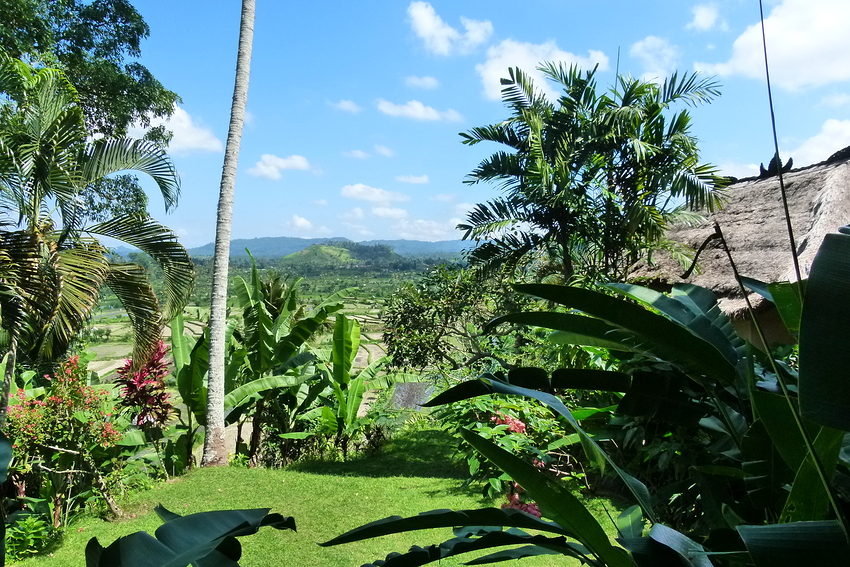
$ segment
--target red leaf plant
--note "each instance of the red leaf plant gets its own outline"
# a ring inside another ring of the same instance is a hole
[[[133,423],[141,428],[162,427],[168,422],[169,418],[174,411],[174,407],[169,400],[169,395],[165,390],[164,377],[169,374],[168,364],[163,360],[168,351],[166,345],[160,341],[155,352],[146,364],[133,373],[132,368],[132,359],[127,359],[124,366],[116,371],[120,376],[115,383],[123,386],[122,393],[122,407],[131,408]]]

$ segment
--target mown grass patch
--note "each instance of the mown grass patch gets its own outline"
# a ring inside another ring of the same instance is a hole
[[[184,476],[128,498],[122,502],[126,518],[114,522],[85,518],[71,525],[61,546],[51,549],[53,556],[41,555],[18,563],[23,567],[49,565],[85,566],[84,547],[91,537],[97,537],[104,546],[119,537],[141,530],[153,533],[161,523],[152,509],[160,503],[170,510],[183,515],[217,509],[267,508],[296,518],[298,533],[264,528],[259,534],[241,539],[244,554],[240,564],[246,567],[276,567],[280,565],[353,567],[379,559],[394,551],[404,552],[413,544],[425,546],[439,543],[451,537],[450,530],[432,530],[391,536],[329,548],[321,548],[315,543],[328,540],[352,528],[391,515],[411,516],[432,509],[466,509],[500,505],[461,488],[463,473],[451,460],[453,449],[450,438],[443,430],[413,431],[392,441],[385,452],[375,457],[354,459],[348,462],[322,462],[302,463],[285,470],[252,469],[229,467],[195,470]],[[522,562],[529,567],[576,565],[572,560],[559,557],[542,557]],[[471,557],[442,561],[441,566],[455,567]],[[600,502],[595,505],[597,515],[607,518]]]

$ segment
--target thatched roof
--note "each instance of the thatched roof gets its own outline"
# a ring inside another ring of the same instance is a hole
[[[670,238],[695,250],[714,232],[714,222],[719,223],[741,275],[767,282],[794,281],[795,275],[779,186],[779,176],[764,178],[751,178],[738,181],[728,187],[730,201],[721,211],[707,216],[707,221],[698,226],[674,226],[667,232]],[[824,162],[784,173],[784,180],[801,268],[804,278],[825,235],[850,222],[850,148],[846,148]],[[685,281],[709,288],[719,296],[721,308],[730,316],[744,316],[746,304],[735,283],[731,268],[718,240],[713,240],[699,257],[700,274],[693,273],[687,280],[681,279],[684,271],[668,254],[656,253],[652,259],[652,265],[639,265],[633,275],[634,279],[652,284],[668,284]],[[751,293],[750,299],[758,304],[761,297]]]

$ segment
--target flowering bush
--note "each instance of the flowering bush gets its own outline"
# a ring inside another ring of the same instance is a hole
[[[48,384],[42,397],[28,398],[24,390],[19,389],[14,397],[16,401],[8,409],[8,435],[12,441],[16,456],[33,458],[15,459],[19,463],[26,461],[31,465],[46,446],[51,446],[70,449],[76,449],[88,445],[108,448],[115,445],[122,435],[108,418],[114,413],[107,393],[86,385],[87,369],[79,367],[79,356],[73,356],[59,367],[56,374],[43,376]]]
[[[535,502],[527,502],[523,500],[522,496],[525,492],[523,488],[517,483],[515,481],[512,485],[510,490],[507,495],[508,502],[501,505],[501,508],[511,508],[526,512],[539,518],[542,517],[539,507]]]
[[[13,444],[13,480],[20,496],[47,497],[52,510],[52,522],[56,528],[65,522],[77,496],[95,490],[113,507],[103,471],[112,460],[111,448],[115,447],[122,435],[113,420],[115,411],[114,402],[108,392],[91,387],[86,383],[87,371],[76,355],[62,363],[54,374],[44,376],[47,385],[38,396],[28,396],[27,391],[17,390],[8,409],[7,433]]]
[[[129,408],[133,415],[133,423],[141,428],[156,427],[163,427],[168,421],[175,409],[169,400],[169,396],[165,389],[164,379],[169,373],[168,364],[163,360],[168,351],[166,345],[160,340],[156,351],[149,360],[137,371],[133,372],[131,359],[126,360],[125,365],[116,371],[120,377],[114,382],[122,387],[122,407]]]
[[[521,457],[540,468],[562,474],[567,465],[558,461],[566,458],[562,451],[566,434],[562,427],[549,411],[527,400],[513,396],[489,396],[469,399],[447,405],[436,413],[446,428],[454,430],[471,429],[481,436],[497,443],[503,448]],[[515,491],[514,484],[509,477],[464,442],[460,442],[460,449],[463,453],[469,469],[469,477],[465,484],[483,483],[483,493],[490,497],[509,496],[509,507],[518,507],[521,502],[511,497]]]

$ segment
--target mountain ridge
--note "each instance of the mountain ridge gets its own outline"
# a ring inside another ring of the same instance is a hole
[[[343,237],[318,238],[282,237],[261,237],[250,239],[231,239],[231,257],[247,257],[246,247],[255,258],[274,258],[288,256],[306,249],[312,245],[338,242],[353,241]],[[397,254],[409,257],[443,255],[458,256],[462,252],[472,246],[472,242],[460,240],[426,241],[399,239],[393,240],[382,239],[376,240],[359,241],[358,244],[370,246],[379,245],[390,245]],[[214,252],[214,243],[209,243],[204,246],[188,249],[190,256],[195,257],[212,257]]]

